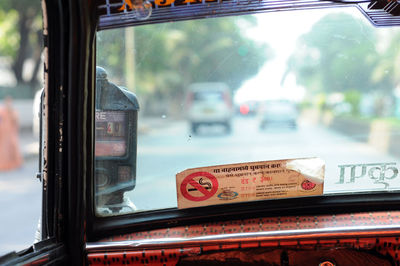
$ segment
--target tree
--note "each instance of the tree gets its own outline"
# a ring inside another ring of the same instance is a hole
[[[0,28],[5,29],[2,35],[0,31],[0,54],[10,57],[12,60],[12,69],[18,84],[28,84],[34,89],[38,82],[37,75],[40,68],[40,63],[42,47],[42,39],[41,6],[39,0],[34,1],[30,0],[1,0],[0,5]],[[30,58],[34,60],[34,66],[32,74],[26,81],[23,76],[23,71],[26,61]]]
[[[217,81],[225,82],[234,90],[239,88],[241,83],[258,73],[259,69],[271,56],[270,48],[247,38],[237,22],[238,18],[227,17],[223,18],[199,20],[135,27],[135,47],[130,48],[135,50],[136,70],[136,89],[139,93],[155,95],[161,98],[170,97],[175,98],[181,96],[189,84],[194,82]],[[119,41],[123,35],[123,30],[113,30],[98,34],[98,51],[97,60],[100,65],[106,66],[110,74],[120,80],[124,79],[123,58],[125,41]],[[255,25],[256,21],[251,17],[240,18],[245,20],[248,26]]]
[[[372,77],[373,81],[378,84],[381,84],[382,87],[387,89],[395,89],[396,87],[400,87],[400,67],[398,62],[400,61],[400,51],[399,47],[400,39],[400,35],[399,31],[392,30],[389,34],[384,37],[381,41],[387,41],[387,48],[380,54],[380,58],[374,70]]]
[[[311,31],[299,38],[297,51],[290,58],[288,62],[288,72],[294,72],[297,78],[298,83],[304,86],[310,90],[326,92],[341,92],[353,90],[362,91],[367,91],[379,88],[379,84],[372,82],[372,75],[379,57],[375,47],[376,37],[370,26],[363,22],[363,21],[345,13],[337,13],[325,16],[312,27]]]

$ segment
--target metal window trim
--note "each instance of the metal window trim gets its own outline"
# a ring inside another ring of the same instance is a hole
[[[222,243],[243,241],[247,242],[252,241],[265,241],[294,240],[317,239],[335,237],[335,239],[339,238],[358,237],[370,237],[371,235],[378,236],[395,236],[400,234],[400,225],[382,225],[378,226],[350,226],[309,229],[287,230],[240,233],[224,234],[205,236],[186,238],[165,238],[153,239],[101,242],[90,242],[86,244],[86,251],[90,253],[107,251],[128,250],[137,250],[150,249],[169,248],[185,246],[201,245],[205,244],[210,245],[214,245]]]
[[[231,0],[191,3],[175,5],[173,2],[170,6],[159,6],[152,0],[151,0],[153,7],[152,14],[150,18],[146,20],[137,19],[134,10],[130,11],[125,9],[122,11],[112,12],[111,9],[118,10],[117,7],[125,2],[117,3],[110,3],[110,0],[106,0],[105,4],[99,4],[98,9],[99,19],[98,30],[103,30],[107,29],[167,22],[215,17],[219,17],[235,15],[241,15],[282,11],[329,8],[336,7],[356,7],[375,27],[394,26],[400,26],[400,16],[393,16],[382,9],[383,10],[374,10],[368,9],[368,3],[345,2],[316,0],[260,0],[256,1],[252,0]]]

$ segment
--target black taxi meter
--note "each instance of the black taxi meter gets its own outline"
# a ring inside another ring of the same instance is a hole
[[[125,192],[133,190],[136,184],[136,167],[137,145],[137,125],[139,105],[135,94],[108,81],[106,71],[100,67],[96,67],[95,138],[95,188],[96,210],[102,214],[109,213],[120,212],[123,208],[128,207],[130,211],[135,210],[135,205],[123,196]]]

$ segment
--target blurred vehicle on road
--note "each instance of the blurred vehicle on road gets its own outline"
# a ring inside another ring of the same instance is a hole
[[[237,109],[237,113],[243,116],[255,116],[257,113],[257,109],[258,111],[260,102],[258,101],[248,101],[238,104]]]
[[[189,87],[186,99],[187,118],[190,123],[192,133],[197,134],[200,126],[205,125],[222,125],[228,134],[231,130],[231,121],[233,114],[233,108],[230,90],[225,83],[215,82],[209,82],[207,83],[192,83]]]
[[[264,129],[268,127],[278,126],[281,127],[286,126],[295,129],[297,128],[297,121],[299,114],[298,108],[294,102],[287,100],[270,100],[263,103],[262,104],[259,110],[260,124],[260,129]]]

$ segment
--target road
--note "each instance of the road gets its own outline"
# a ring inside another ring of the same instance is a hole
[[[41,211],[41,184],[35,176],[38,168],[37,158],[32,157],[25,161],[22,167],[16,170],[5,172],[0,172],[0,204],[1,208],[0,231],[0,255],[15,250],[19,251],[30,246],[34,242],[34,237]]]
[[[137,185],[135,189],[127,194],[140,210],[147,210],[172,207],[176,207],[175,174],[189,168],[234,163],[308,157],[319,157],[326,161],[326,169],[324,193],[331,193],[347,191],[358,191],[385,188],[384,184],[378,183],[367,174],[363,177],[350,179],[350,168],[347,169],[342,183],[340,179],[340,165],[357,164],[386,163],[399,162],[397,158],[376,150],[364,143],[356,142],[350,138],[332,131],[325,127],[301,119],[296,130],[285,128],[271,128],[260,131],[257,118],[238,118],[234,119],[233,128],[231,134],[226,134],[223,128],[215,127],[201,127],[198,135],[192,135],[189,131],[189,127],[186,121],[169,119],[140,120],[138,141],[137,174]],[[13,171],[0,173],[0,196],[1,216],[0,239],[0,255],[13,250],[20,250],[30,245],[33,241],[37,223],[40,214],[41,198],[40,183],[34,176],[37,170],[37,161],[35,157],[30,157],[20,169]],[[389,172],[383,180],[389,185],[388,189],[400,189],[399,177],[389,179],[394,174]],[[355,176],[361,176],[362,172],[361,166],[355,170]],[[373,167],[369,166],[368,171]]]
[[[340,180],[340,170],[339,165],[386,163],[398,162],[398,159],[377,150],[364,143],[356,142],[350,138],[332,131],[325,127],[311,123],[304,119],[300,121],[297,130],[282,127],[260,130],[257,118],[235,118],[232,133],[227,135],[222,128],[216,126],[200,128],[200,133],[194,136],[190,133],[187,121],[165,121],[165,127],[155,127],[144,135],[139,135],[138,142],[138,153],[137,186],[134,191],[127,193],[139,210],[145,210],[161,208],[176,207],[176,200],[175,175],[188,168],[246,162],[297,158],[318,157],[326,161],[324,193],[336,193],[352,191],[375,190],[382,190],[386,185],[377,182],[366,173],[364,177],[350,179],[351,169],[347,166],[343,180]],[[388,185],[387,189],[400,189],[399,178],[387,179],[395,175],[389,171],[384,179]],[[362,170],[359,166],[355,171],[354,177],[362,176]],[[369,171],[372,166],[368,166],[365,170]],[[373,176],[380,175],[376,171]]]

